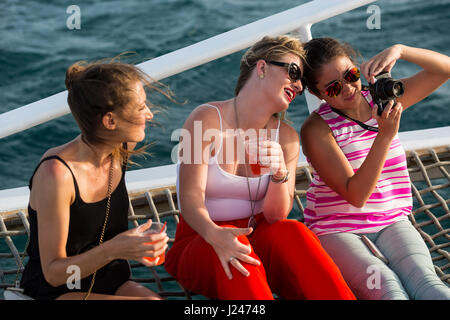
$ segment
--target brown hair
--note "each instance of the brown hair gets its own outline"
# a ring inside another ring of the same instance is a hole
[[[159,82],[155,81],[134,65],[119,62],[113,59],[90,63],[83,61],[78,62],[72,65],[67,69],[65,83],[68,90],[68,96],[67,100],[71,111],[81,131],[81,138],[88,143],[98,143],[104,141],[98,134],[98,130],[101,126],[102,118],[106,113],[114,111],[119,113],[123,112],[124,108],[134,97],[132,94],[131,87],[135,82],[140,81],[143,86],[160,93],[172,100],[173,93],[169,89]],[[121,147],[115,150],[114,154],[119,154],[122,160],[128,159],[131,154],[142,154],[146,146],[135,151],[128,151]]]
[[[262,59],[267,61],[280,59],[285,55],[290,53],[299,57],[303,62],[305,58],[305,52],[301,42],[296,38],[284,35],[282,36],[270,37],[266,36],[256,43],[249,49],[246,52],[241,59],[240,66],[240,74],[235,89],[235,95],[237,96],[240,91],[248,80],[258,61]]]
[[[348,44],[332,38],[314,38],[303,45],[306,52],[306,62],[304,68],[304,77],[306,80],[306,85],[311,92],[318,94],[320,93],[316,87],[317,83],[318,83],[317,78],[318,73],[323,65],[340,56],[347,56],[354,64],[361,55]]]

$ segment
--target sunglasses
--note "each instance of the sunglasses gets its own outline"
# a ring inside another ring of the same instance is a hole
[[[299,66],[295,63],[294,62],[288,63],[281,62],[275,61],[267,61],[267,63],[277,66],[283,67],[287,69],[289,78],[292,82],[296,82],[300,79],[302,86],[302,90],[299,94],[300,96],[303,92],[304,87],[305,89],[305,80],[302,76],[301,70]]]
[[[330,84],[326,87],[325,92],[328,96],[332,98],[336,98],[340,93],[343,87],[343,83],[339,80],[335,80]],[[354,67],[345,72],[343,78],[346,82],[351,83],[358,81],[360,78],[360,70],[356,67]]]

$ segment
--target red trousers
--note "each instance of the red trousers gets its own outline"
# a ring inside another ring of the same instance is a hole
[[[173,245],[166,255],[165,269],[186,289],[213,299],[228,300],[268,300],[273,299],[272,291],[285,299],[300,299],[327,300],[356,299],[345,282],[338,268],[322,247],[317,236],[302,223],[295,220],[284,220],[271,224],[266,221],[262,213],[256,216],[258,224],[251,236],[238,236],[239,241],[252,247],[251,256],[261,262],[260,267],[241,262],[251,275],[246,277],[231,265],[232,279],[228,279],[214,249],[181,218],[177,228],[175,240]],[[247,227],[248,219],[216,222],[219,226],[243,228]]]

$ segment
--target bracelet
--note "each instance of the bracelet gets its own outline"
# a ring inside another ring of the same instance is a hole
[[[271,181],[278,184],[284,183],[288,181],[289,177],[289,171],[288,169],[284,177],[280,179],[274,178],[274,175],[271,175]]]

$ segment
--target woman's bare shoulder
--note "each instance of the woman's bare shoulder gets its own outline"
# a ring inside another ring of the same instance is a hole
[[[74,160],[74,155],[76,152],[76,139],[75,139],[67,143],[50,149],[45,152],[41,158],[40,161],[53,156],[56,156],[62,159],[64,163],[58,159],[48,159],[42,162],[37,169],[33,178],[33,186],[42,183],[50,183],[55,185],[55,187],[60,187],[64,185],[73,185],[73,179],[70,171],[66,164],[70,166],[70,162]]]
[[[281,121],[280,126],[280,143],[281,141],[292,142],[299,142],[299,137],[298,132],[293,126],[288,123]]]
[[[79,139],[79,136],[72,140],[62,145],[56,146],[47,150],[43,155],[40,160],[42,160],[45,158],[53,156],[58,156],[64,160],[66,160],[70,161],[73,154],[76,153],[77,140]]]
[[[304,122],[300,130],[300,138],[303,152],[308,156],[311,150],[315,150],[318,146],[325,147],[325,145],[328,145],[334,141],[333,135],[328,125],[317,113],[313,112]]]
[[[332,132],[331,131],[326,122],[315,112],[314,112],[309,115],[309,116],[304,122],[301,127],[300,131],[300,135],[302,140],[307,138],[311,136],[313,137],[316,135],[327,135]]]
[[[223,113],[224,102],[220,101],[216,101],[214,102],[210,102],[199,105],[193,110],[185,121],[184,128],[192,128],[195,121],[200,121],[202,126],[203,130],[210,128],[220,128],[220,121],[217,109],[222,115]]]
[[[49,159],[42,162],[33,177],[33,188],[37,187],[39,189],[39,184],[48,185],[53,185],[57,188],[63,186],[67,184],[73,184],[72,175],[66,165],[60,161],[56,159]]]

